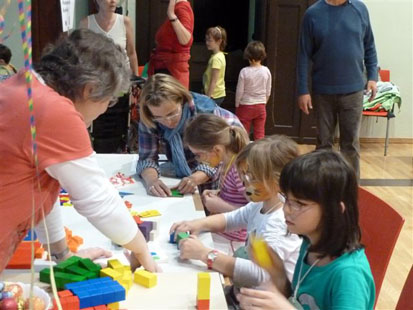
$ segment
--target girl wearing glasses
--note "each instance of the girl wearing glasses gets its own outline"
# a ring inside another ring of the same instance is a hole
[[[181,259],[197,259],[203,261],[208,267],[232,278],[235,285],[240,286],[255,287],[270,279],[265,271],[248,258],[247,251],[242,249],[237,250],[234,257],[220,253],[213,249],[207,248],[197,239],[196,235],[202,231],[219,232],[237,230],[243,228],[247,230],[249,236],[253,234],[265,240],[281,259],[289,280],[291,280],[302,240],[296,234],[287,234],[287,227],[281,202],[277,194],[279,190],[278,181],[281,170],[286,163],[298,156],[298,149],[295,142],[284,136],[271,136],[245,146],[236,159],[236,165],[241,174],[245,184],[247,197],[251,202],[243,207],[230,212],[214,215],[201,219],[176,223],[171,227],[170,232],[178,233],[187,231],[191,233],[190,237],[181,241],[179,245]],[[288,283],[284,278],[285,283],[281,283],[282,288]],[[246,248],[251,247],[248,239]]]
[[[204,188],[217,188],[216,169],[197,161],[196,157],[188,148],[184,147],[183,140],[184,129],[189,120],[198,113],[206,113],[213,114],[225,120],[228,125],[243,128],[237,117],[230,112],[217,106],[213,100],[203,95],[191,93],[177,80],[169,75],[159,73],[150,77],[143,88],[140,99],[140,108],[141,118],[138,129],[139,137],[139,159],[136,172],[145,180],[148,194],[161,197],[171,196],[171,190],[158,178],[161,174],[166,176],[183,178],[176,188],[182,193],[193,193],[200,184]],[[158,163],[158,156],[160,149],[160,143],[165,145],[168,163],[160,167]]]
[[[358,222],[358,187],[356,175],[351,167],[340,154],[330,151],[316,151],[300,157],[286,165],[281,174],[280,181],[281,196],[284,203],[284,212],[289,232],[298,234],[304,237],[289,293],[282,295],[278,290],[266,291],[260,291],[242,288],[238,298],[243,309],[374,309],[375,291],[374,282],[365,252],[360,242],[360,228]],[[286,278],[273,252],[269,249],[270,256],[274,258],[272,268],[266,268],[274,283]]]

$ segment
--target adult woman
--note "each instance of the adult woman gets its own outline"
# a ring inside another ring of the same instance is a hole
[[[35,67],[32,90],[34,104],[38,165],[33,164],[31,147],[30,122],[30,114],[27,104],[26,88],[24,72],[20,72],[0,85],[0,140],[0,153],[2,157],[0,164],[0,273],[18,244],[26,234],[31,225],[32,204],[35,212],[35,224],[39,223],[46,213],[51,246],[51,254],[57,259],[64,259],[71,255],[66,245],[65,236],[58,208],[51,210],[61,187],[68,191],[76,210],[84,216],[98,229],[115,242],[129,249],[134,253],[132,260],[137,259],[147,270],[156,271],[156,265],[151,257],[143,237],[124,205],[117,192],[97,164],[90,142],[87,128],[95,118],[107,109],[115,95],[129,86],[129,71],[125,61],[125,56],[119,47],[106,37],[86,29],[79,29],[49,48]],[[41,243],[46,240],[44,232],[41,228],[38,234]]]
[[[217,106],[213,100],[205,96],[190,92],[177,80],[169,75],[158,73],[149,78],[142,91],[140,99],[140,106],[141,120],[139,124],[139,159],[137,167],[137,172],[145,181],[148,193],[156,196],[165,197],[171,195],[171,190],[158,178],[161,173],[158,163],[159,144],[163,141],[166,145],[166,155],[173,165],[175,177],[183,178],[177,188],[183,193],[193,193],[197,186],[203,184],[215,176],[216,170],[205,164],[199,163],[193,153],[183,146],[182,139],[184,128],[189,119],[198,112],[212,113],[225,119],[231,125],[242,126],[237,117],[232,113]],[[215,184],[208,184],[210,188]]]
[[[167,18],[155,35],[156,47],[151,56],[148,74],[152,75],[156,73],[167,73],[171,75],[181,82],[189,90],[189,66],[188,62],[190,58],[190,50],[193,42],[194,16],[190,3],[186,0],[169,0],[167,12]]]
[[[139,76],[138,67],[138,62],[137,55],[134,43],[134,38],[132,25],[129,17],[118,14],[115,13],[117,2],[117,0],[95,0],[95,3],[98,8],[98,14],[90,15],[80,21],[80,27],[89,29],[97,33],[101,33],[112,39],[115,43],[119,45],[128,57],[127,61],[130,66],[132,73]]]

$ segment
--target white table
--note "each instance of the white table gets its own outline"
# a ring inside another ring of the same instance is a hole
[[[144,186],[140,180],[135,176],[135,183],[118,188],[119,191],[133,193],[133,195],[128,195],[123,198],[133,204],[132,210],[141,211],[157,209],[162,215],[145,219],[158,222],[159,233],[155,240],[148,243],[149,249],[158,253],[161,259],[159,264],[164,272],[158,275],[158,286],[148,289],[134,285],[129,292],[127,299],[121,303],[121,308],[134,309],[165,309],[194,309],[196,304],[196,275],[198,271],[206,272],[206,266],[200,261],[183,261],[179,259],[179,252],[175,244],[169,244],[169,229],[174,222],[205,217],[204,211],[196,211],[191,195],[186,195],[182,198],[160,198],[147,195]],[[64,225],[72,230],[72,234],[81,236],[84,241],[83,247],[100,247],[111,250],[114,257],[126,264],[126,259],[121,248],[115,246],[83,217],[77,213],[73,207],[63,207]],[[104,170],[108,177],[114,176],[118,171],[128,176],[134,175],[137,159],[137,155],[121,154],[97,154],[98,163]],[[217,273],[211,273],[211,309],[227,309],[222,287],[222,276]],[[210,233],[203,233],[198,238],[208,247],[214,248],[212,237]],[[3,277],[22,280],[17,271],[9,271],[5,270]],[[168,178],[162,178],[166,185],[174,187],[180,180]],[[41,260],[36,260],[35,264],[37,271],[45,266],[45,262]]]

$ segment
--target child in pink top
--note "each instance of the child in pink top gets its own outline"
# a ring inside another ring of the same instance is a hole
[[[212,214],[223,213],[232,211],[248,203],[248,201],[244,195],[245,189],[235,166],[235,160],[237,155],[249,142],[248,136],[243,128],[235,127],[228,125],[226,121],[212,114],[200,114],[190,121],[185,130],[184,139],[190,150],[202,161],[213,167],[220,166],[219,171],[219,190],[205,190],[202,194],[202,198],[205,208]],[[223,234],[227,239],[237,241],[245,241],[246,235],[246,231],[242,230]]]
[[[236,114],[244,126],[249,135],[251,124],[253,125],[253,130],[254,140],[262,139],[265,135],[266,107],[271,91],[271,74],[268,68],[260,63],[266,58],[265,46],[260,41],[252,41],[247,46],[244,52],[244,58],[248,59],[250,66],[243,68],[239,75],[236,93]]]

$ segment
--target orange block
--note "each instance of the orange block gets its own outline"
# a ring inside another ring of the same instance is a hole
[[[209,310],[210,308],[210,300],[208,299],[209,300],[204,300],[198,299],[197,302],[197,310]]]
[[[45,251],[44,251],[43,247],[40,247],[36,249],[35,252],[35,258],[39,258],[40,259],[42,258]]]
[[[92,309],[97,310],[107,310],[107,309],[106,305],[98,305],[100,306],[96,306]]]
[[[69,290],[62,290],[64,291],[59,291],[58,294],[59,298],[70,297],[68,296],[73,296],[72,292]]]
[[[142,224],[142,222],[143,222],[139,216],[133,216],[134,220],[135,220],[136,224]]]

